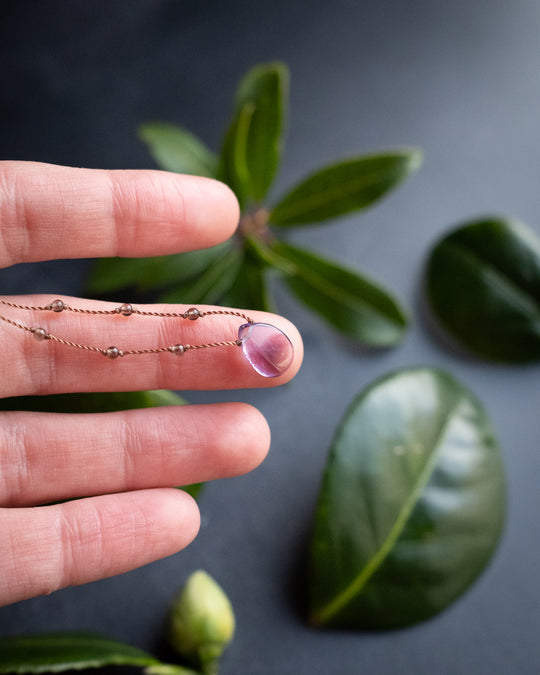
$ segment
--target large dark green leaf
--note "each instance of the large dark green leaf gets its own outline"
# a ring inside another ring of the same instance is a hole
[[[406,315],[394,298],[384,289],[360,274],[344,268],[315,254],[281,242],[274,242],[270,250],[272,263],[283,271],[285,281],[294,293],[306,304],[318,313],[335,328],[349,337],[363,344],[376,347],[392,346],[402,338],[407,325]]]
[[[93,634],[67,632],[63,633],[36,635],[7,638],[0,638],[0,673],[37,673],[60,672],[72,669],[96,668],[108,665],[129,665],[142,666],[159,665],[159,661],[139,649]]]
[[[510,362],[536,361],[540,359],[540,241],[533,232],[521,224],[507,219],[494,218],[476,221],[454,230],[435,246],[428,261],[426,280],[427,296],[434,314],[457,341],[474,353],[489,359]]]
[[[397,152],[354,158],[326,167],[312,174],[292,190],[275,206],[270,215],[270,222],[275,225],[290,226],[319,222],[367,207],[397,185],[421,165],[421,153],[416,150],[403,150]]]
[[[96,262],[86,286],[86,290],[90,293],[109,293],[128,287],[132,287],[145,291],[150,289],[161,288],[185,281],[199,274],[226,254],[232,248],[229,241],[222,244],[206,249],[165,256],[146,258],[104,258]]]
[[[234,282],[242,261],[242,253],[236,248],[231,248],[227,253],[195,277],[177,285],[170,291],[160,297],[161,302],[170,303],[215,304],[228,292]]]
[[[253,113],[250,122],[246,148],[246,164],[249,176],[249,196],[259,201],[264,198],[272,182],[280,161],[284,120],[288,100],[289,72],[284,63],[274,63],[257,65],[248,72],[239,85],[236,98],[237,110],[243,109],[246,105],[252,107]]]
[[[426,367],[393,373],[370,386],[355,400],[339,426],[332,445],[318,501],[310,558],[310,616],[312,624],[351,628],[384,629],[414,624],[439,612],[459,597],[482,571],[494,553],[502,528],[505,508],[504,477],[500,454],[488,419],[476,397],[447,374]]]
[[[154,122],[141,125],[138,131],[139,138],[146,143],[153,158],[160,167],[165,170],[178,173],[190,174],[215,178],[217,173],[218,160],[216,156],[196,137],[190,132],[173,124],[162,122]]]

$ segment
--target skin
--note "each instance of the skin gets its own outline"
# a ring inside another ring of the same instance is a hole
[[[182,550],[198,534],[199,514],[195,500],[173,486],[243,474],[258,466],[269,450],[270,434],[265,418],[254,408],[241,402],[80,415],[21,412],[0,412],[0,605],[124,572]],[[239,222],[238,204],[231,190],[215,180],[155,171],[112,171],[77,169],[30,162],[0,162],[0,268],[23,262],[63,258],[160,255],[212,246],[230,237]],[[274,386],[287,382],[296,374],[302,360],[302,343],[296,328],[282,317],[248,311],[249,317],[279,326],[294,343],[295,359],[288,371],[280,378],[266,379],[254,373],[237,348],[195,350],[180,358],[169,354],[110,359],[50,342],[39,343],[28,333],[0,323],[0,396],[70,392],[169,389],[214,389]],[[48,331],[87,344],[133,348],[234,339],[240,319],[228,316],[211,316],[195,322],[131,317],[95,317],[70,313],[36,313],[0,307],[0,313],[28,325],[40,325]],[[61,296],[71,306],[106,310],[115,305]],[[12,302],[31,305],[48,304],[53,298],[45,295],[11,297]],[[144,308],[183,312],[187,307],[155,305]],[[95,496],[55,505],[38,505],[90,494]]]

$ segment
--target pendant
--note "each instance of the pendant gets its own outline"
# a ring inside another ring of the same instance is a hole
[[[238,338],[243,352],[249,362],[256,372],[265,377],[276,377],[285,373],[292,363],[294,355],[294,349],[291,342],[284,332],[272,325],[263,323],[248,323],[239,327]]]

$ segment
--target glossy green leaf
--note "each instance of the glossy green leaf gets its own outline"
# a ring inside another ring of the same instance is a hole
[[[471,222],[451,232],[434,247],[427,264],[426,287],[428,300],[435,315],[453,338],[470,351],[488,359],[509,362],[540,361],[540,239],[529,229],[516,221],[500,218],[493,218]]]
[[[234,192],[242,209],[250,192],[250,184],[249,169],[247,163],[247,146],[250,126],[254,112],[254,105],[248,102],[238,110],[226,133],[222,147],[218,175],[219,179],[226,183]]]
[[[407,324],[407,317],[397,301],[384,289],[359,273],[342,267],[311,252],[276,241],[271,247],[272,263],[284,272],[285,281],[292,291],[307,305],[319,314],[335,328],[347,336],[365,345],[383,347],[394,345],[403,337]]]
[[[109,665],[125,665],[144,666],[159,665],[159,661],[139,649],[94,634],[65,632],[61,633],[0,638],[0,673],[38,673],[61,672],[73,669],[97,668]]]
[[[241,110],[246,106],[251,106],[253,110],[245,149],[249,186],[248,190],[249,196],[258,201],[264,198],[272,182],[280,162],[284,121],[288,98],[289,80],[289,71],[285,64],[278,62],[255,66],[248,72],[239,85],[236,98],[237,110]]]
[[[500,454],[489,422],[478,400],[448,374],[426,367],[392,373],[368,387],[353,403],[341,423],[333,441],[318,500],[310,556],[310,617],[312,624],[361,629],[385,629],[405,626],[427,619],[452,603],[473,583],[492,557],[502,530],[505,507],[504,475]]]
[[[154,122],[141,125],[138,130],[138,136],[147,146],[153,158],[162,169],[177,173],[190,174],[215,178],[217,174],[218,158],[195,136],[190,132],[173,124],[162,122]]]
[[[403,150],[390,153],[353,158],[324,168],[312,174],[292,190],[275,206],[270,215],[270,221],[273,225],[290,226],[319,222],[368,207],[405,179],[410,173],[418,169],[421,163],[421,153],[417,150]]]
[[[131,287],[144,291],[170,286],[176,283],[180,283],[197,275],[226,254],[232,248],[229,241],[210,248],[172,255],[147,258],[104,258],[97,261],[86,284],[86,290],[90,293],[108,293]]]
[[[212,304],[219,302],[224,295],[228,292],[234,282],[242,260],[241,252],[235,248],[231,248],[227,253],[195,277],[185,282],[178,284],[170,291],[160,297],[161,301],[167,303]]]

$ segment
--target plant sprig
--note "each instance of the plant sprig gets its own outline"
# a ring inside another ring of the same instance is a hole
[[[393,345],[401,339],[409,320],[400,304],[388,291],[359,272],[347,269],[317,253],[291,246],[282,240],[282,235],[288,228],[325,222],[343,215],[365,209],[387,194],[420,166],[422,154],[414,148],[363,156],[351,157],[312,172],[272,205],[264,203],[281,163],[288,106],[289,72],[285,64],[275,62],[255,66],[242,78],[236,93],[232,118],[226,130],[219,155],[213,152],[189,131],[167,122],[146,123],[139,128],[139,137],[147,146],[153,158],[162,169],[216,178],[228,184],[235,193],[241,206],[241,218],[237,234],[225,244],[206,250],[148,259],[101,259],[95,267],[88,284],[88,292],[104,294],[131,287],[156,294],[161,302],[218,303],[252,309],[273,310],[273,301],[268,282],[269,272],[278,273],[292,293],[338,331],[363,344],[379,347]]]

